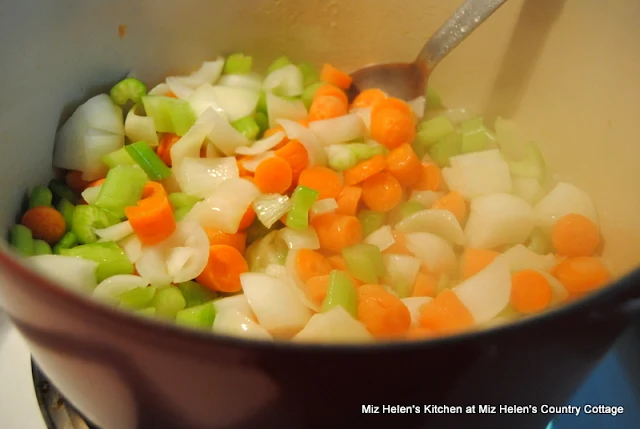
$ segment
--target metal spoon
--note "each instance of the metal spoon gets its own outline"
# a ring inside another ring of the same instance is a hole
[[[429,39],[416,59],[413,63],[395,63],[374,65],[360,69],[351,74],[353,81],[349,91],[349,96],[352,101],[362,90],[369,88],[379,88],[391,96],[409,101],[425,94],[428,77],[439,62],[461,42],[500,7],[507,0],[467,0],[460,6],[449,20]]]

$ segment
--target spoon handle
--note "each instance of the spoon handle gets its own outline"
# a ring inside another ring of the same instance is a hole
[[[427,42],[420,53],[416,61],[430,73],[433,68],[453,49],[499,8],[503,4],[508,0],[467,0],[460,6],[448,21],[443,24],[440,28]]]

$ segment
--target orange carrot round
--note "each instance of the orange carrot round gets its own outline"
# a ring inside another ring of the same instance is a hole
[[[321,96],[313,99],[312,103],[309,109],[308,120],[313,121],[335,118],[347,114],[347,107],[340,98],[333,96]]]
[[[46,206],[38,206],[28,210],[22,217],[21,223],[32,231],[33,238],[43,240],[52,245],[56,244],[64,235],[66,231],[66,225],[62,214],[52,207]]]
[[[362,193],[362,188],[358,186],[345,186],[338,195],[336,199],[338,206],[335,213],[355,216],[357,213],[359,204],[361,199]]]
[[[403,196],[402,187],[396,178],[391,174],[384,172],[380,172],[364,181],[362,187],[362,198],[364,203],[372,210],[380,212],[388,212],[397,206],[401,201]]]
[[[416,134],[414,119],[410,110],[408,111],[403,106],[407,104],[396,99],[389,98],[380,102],[372,109],[370,130],[372,138],[390,149],[393,149],[405,143],[411,144],[415,138]]]
[[[405,335],[405,339],[412,341],[416,341],[429,339],[437,337],[438,335],[437,333],[430,329],[423,328],[418,326],[419,327],[411,327]]]
[[[438,200],[434,202],[432,208],[435,209],[447,210],[454,214],[457,219],[461,224],[463,223],[467,213],[467,207],[466,203],[464,199],[458,191],[452,191],[447,194]]]
[[[452,290],[446,289],[430,301],[421,307],[420,314],[420,326],[426,329],[432,330],[438,333],[453,333],[461,331],[470,327],[475,323],[473,316],[467,308]]]
[[[157,154],[166,165],[170,167],[172,166],[172,163],[170,154],[172,146],[179,141],[181,137],[177,136],[176,134],[170,133],[165,133],[161,138],[157,150]]]
[[[404,334],[409,330],[411,323],[411,317],[408,309],[404,303],[398,298],[390,293],[383,287],[379,285],[366,284],[361,286],[357,289],[358,299],[358,318],[366,327],[369,332],[376,338],[391,338],[400,336]]]
[[[418,180],[422,170],[422,166],[421,162],[410,145],[405,143],[390,151],[386,157],[386,170],[390,173],[399,181],[402,186],[409,186],[413,184]]]
[[[341,100],[345,106],[348,106],[348,98],[345,92],[339,88],[333,85],[329,84],[325,84],[318,88],[314,94],[313,99],[323,96],[332,96],[337,98]]]
[[[354,216],[342,215],[335,213],[324,213],[313,218],[311,224],[315,229],[318,236],[321,248],[337,253],[341,252],[343,248],[360,242],[363,238],[362,227],[357,217]]]
[[[341,71],[335,67],[330,64],[324,64],[321,72],[320,77],[321,81],[334,85],[338,87],[346,90],[350,87],[352,82],[352,78],[347,74]]]
[[[319,192],[318,199],[336,198],[339,194],[343,187],[341,178],[336,172],[326,167],[314,166],[306,169],[299,175],[298,185],[305,186]]]
[[[553,225],[551,237],[553,246],[559,254],[570,257],[585,256],[590,256],[594,253],[600,242],[599,231],[595,223],[583,215],[577,214],[569,214],[562,217]]]
[[[238,229],[239,231],[247,229],[253,223],[256,218],[256,215],[254,210],[252,206],[250,205],[249,205],[243,216],[240,221]]]
[[[462,255],[461,260],[461,276],[462,280],[466,280],[481,271],[495,260],[499,253],[495,251],[485,249],[473,248],[467,248]]]
[[[66,184],[71,190],[77,194],[81,194],[86,188],[90,182],[83,180],[82,178],[83,172],[74,170],[70,170],[66,173],[65,180]]]
[[[345,185],[349,186],[357,184],[378,173],[383,171],[386,166],[386,158],[382,155],[376,155],[366,160],[361,162],[351,168],[344,171],[344,179]]]
[[[235,248],[240,252],[244,252],[246,245],[247,234],[244,232],[238,232],[234,234],[227,233],[215,228],[208,227],[204,229],[208,236],[210,245],[214,245],[221,244],[229,245]]]
[[[534,270],[525,270],[512,274],[512,284],[510,301],[513,308],[521,313],[528,314],[538,313],[544,310],[550,305],[552,297],[552,289],[547,279],[541,274]]]
[[[143,244],[148,245],[155,245],[172,235],[176,228],[176,223],[170,203],[162,187],[162,191],[158,190],[151,185],[143,190],[143,199],[139,201],[136,206],[125,207],[125,213],[135,233]],[[145,197],[145,193],[152,192],[151,196]]]
[[[438,283],[437,279],[434,275],[418,272],[418,273],[414,282],[412,296],[415,297],[435,297]]]
[[[254,176],[254,182],[261,192],[266,193],[278,193],[280,194],[286,192],[292,184],[293,176],[292,169],[288,162],[281,158],[277,157],[271,157],[262,161],[256,168]]]
[[[227,293],[237,292],[241,290],[240,274],[244,273],[248,271],[248,265],[241,253],[235,248],[228,245],[221,244],[210,246],[208,262],[204,270],[196,279],[198,283],[212,290]]]
[[[436,164],[428,162],[423,162],[417,179],[412,188],[416,190],[425,190],[438,191],[440,187],[440,170]]]
[[[600,258],[582,256],[584,257],[567,258],[563,260],[552,270],[552,274],[563,284],[569,293],[575,294],[579,294],[591,291],[599,288],[608,283],[611,279],[611,274]]]
[[[329,274],[309,278],[305,284],[305,293],[308,298],[314,303],[319,306],[321,306],[326,297],[328,288]]]
[[[301,173],[308,166],[308,152],[303,144],[296,140],[291,140],[283,147],[275,151],[275,156],[279,157],[285,160],[289,165],[291,167],[293,182],[296,183]]]
[[[372,108],[379,104],[379,103],[387,98],[387,96],[382,90],[375,88],[367,89],[359,93],[354,100],[352,104],[352,108]]]
[[[386,98],[376,105],[376,108],[383,109],[394,109],[399,111],[413,118],[413,111],[410,105],[405,101],[398,98],[391,97]]]
[[[300,249],[296,255],[296,267],[297,273],[303,283],[306,283],[310,278],[329,274],[332,270],[332,266],[326,257],[315,251],[308,249]]]

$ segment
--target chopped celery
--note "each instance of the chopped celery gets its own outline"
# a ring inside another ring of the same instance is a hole
[[[186,302],[179,288],[175,286],[166,286],[168,287],[158,288],[154,298],[153,303],[156,309],[156,316],[169,319],[175,319],[176,313],[185,308]]]
[[[260,127],[254,118],[250,116],[246,116],[232,122],[231,125],[248,139],[251,140],[255,140],[260,131]]]
[[[34,255],[34,242],[31,230],[25,226],[20,224],[16,224],[11,228],[10,233],[10,243],[18,253],[25,257]]]
[[[33,244],[34,252],[35,255],[41,255],[52,254],[53,252],[51,246],[46,242],[42,240],[34,240]]]
[[[138,287],[125,292],[119,296],[120,306],[132,309],[144,309],[149,307],[157,291],[156,287],[149,286],[144,287]]]
[[[177,285],[184,297],[186,302],[186,307],[191,307],[202,304],[207,301],[211,301],[217,297],[217,293],[213,291],[202,286],[194,281],[188,281],[186,282],[182,282]]]
[[[269,120],[267,114],[263,111],[256,111],[255,116],[254,114],[254,119],[259,128],[259,132],[258,135],[262,135],[268,128],[269,130]]]
[[[308,110],[312,103],[315,92],[326,83],[321,82],[317,82],[305,87],[301,96],[301,98],[305,105]]]
[[[454,132],[454,126],[450,120],[445,116],[438,116],[421,123],[418,128],[417,138],[420,143],[428,147],[435,144],[444,137]]]
[[[73,247],[77,245],[78,241],[77,236],[73,232],[69,231],[62,237],[58,243],[54,246],[53,251],[54,254],[60,254],[60,251],[64,249],[68,249]]]
[[[290,201],[289,196],[277,194],[265,194],[254,199],[252,206],[258,220],[268,228],[272,227],[275,223],[291,209],[292,202]]]
[[[103,157],[103,161],[109,168],[113,168],[119,165],[135,165],[136,163],[134,159],[129,154],[125,146],[113,152],[108,154]]]
[[[151,180],[158,181],[167,178],[172,174],[171,170],[151,148],[147,143],[141,141],[129,145],[125,147],[126,151],[137,164],[141,167]]]
[[[321,79],[318,71],[316,67],[312,63],[308,62],[303,62],[297,65],[302,74],[303,78],[303,84],[305,87],[312,84],[317,82]]]
[[[147,307],[136,311],[138,314],[149,317],[155,317],[156,315],[156,311],[155,307]]]
[[[551,242],[549,238],[542,230],[538,228],[534,228],[529,237],[526,244],[529,249],[534,252],[543,255],[545,255],[553,251]]]
[[[357,317],[357,293],[355,287],[347,274],[340,270],[332,270],[329,276],[328,283],[327,293],[321,308],[322,312],[326,312],[337,306],[341,306],[356,319]]]
[[[39,206],[51,206],[53,199],[53,195],[50,189],[46,187],[42,186],[37,186],[32,189],[29,199],[29,208],[33,208]]]
[[[406,279],[402,278],[398,278],[392,286],[391,284],[393,290],[397,293],[400,298],[406,298],[411,296],[413,291],[413,284],[409,283]]]
[[[182,221],[193,207],[185,206],[174,210],[174,219],[178,222]]]
[[[311,207],[318,198],[319,192],[313,189],[303,186],[298,186],[294,191],[291,197],[292,206],[291,209],[287,214],[286,225],[294,229],[299,230],[305,229],[308,227],[309,213]]]
[[[441,293],[443,291],[451,286],[451,279],[449,275],[445,273],[442,273],[438,281],[436,288],[436,295]]]
[[[124,105],[130,100],[135,103],[139,103],[142,97],[147,94],[147,88],[145,84],[139,80],[133,77],[128,77],[114,85],[110,92],[111,99],[118,105]]]
[[[215,320],[216,312],[213,300],[199,305],[184,309],[178,311],[175,316],[175,320],[178,325],[204,329],[211,329]]]
[[[75,207],[72,203],[67,200],[63,198],[57,203],[56,208],[62,215],[65,221],[66,230],[70,232],[72,223]]]
[[[425,206],[421,203],[417,201],[412,200],[412,201],[403,202],[395,208],[389,213],[388,222],[390,225],[394,225],[409,216],[420,211],[425,210]]]
[[[476,117],[464,121],[460,123],[460,129],[462,132],[469,131],[475,131],[480,129],[485,130],[484,123],[484,121],[482,117]]]
[[[371,158],[376,155],[381,154],[381,150],[379,147],[371,145],[364,143],[353,143],[346,145],[352,150],[355,155],[358,162],[362,162],[363,161]],[[379,145],[383,148],[385,146]]]
[[[460,128],[462,136],[461,149],[461,153],[468,153],[481,151],[486,149],[489,139],[482,117],[479,117],[471,119],[465,121],[460,124]]]
[[[532,142],[528,142],[525,147],[525,158],[519,161],[509,161],[510,172],[515,176],[535,178],[542,181],[545,176],[546,170],[546,164],[543,156],[537,144]]]
[[[177,193],[172,193],[168,195],[169,202],[174,210],[177,210],[184,207],[191,208],[198,202],[202,201],[201,198],[190,195],[184,193],[176,192]]]
[[[187,101],[165,96],[143,96],[142,101],[143,105],[148,117],[152,118],[157,132],[168,133],[173,133],[182,136],[192,127],[196,120],[195,113]]]
[[[108,172],[105,182],[102,185],[96,201],[95,206],[109,211],[119,218],[123,218],[125,214],[124,209],[129,206],[134,206],[140,199],[142,195],[144,187],[148,180],[147,176],[144,171],[134,166],[119,165]]]
[[[378,229],[384,225],[386,216],[384,213],[376,212],[368,210],[362,210],[358,215],[363,230],[363,234],[365,237]]]
[[[284,56],[280,56],[280,57],[273,61],[267,69],[266,73],[269,74],[290,64],[291,64],[291,62],[288,57]]]
[[[261,112],[267,115],[267,110],[266,93],[265,91],[261,91],[256,108],[256,112]]]
[[[62,182],[53,178],[49,183],[49,188],[57,199],[65,199],[74,204],[76,203],[77,197],[75,193],[70,189]]]
[[[71,231],[74,235],[79,243],[86,244],[97,241],[97,237],[94,230],[108,227],[117,224],[120,219],[111,214],[107,211],[95,206],[87,205],[78,205],[74,210]]]
[[[229,55],[226,59],[223,72],[226,74],[246,74],[250,72],[252,67],[252,56],[247,56],[241,53],[236,53]]]
[[[450,166],[450,158],[460,154],[461,144],[461,135],[457,133],[453,133],[444,137],[429,149],[429,154],[436,164],[441,167]]]
[[[335,144],[326,147],[328,159],[328,163],[331,168],[338,171],[343,171],[352,168],[357,164],[358,160],[356,153],[349,147],[350,145]]]
[[[434,109],[442,107],[442,103],[441,98],[431,87],[428,87],[426,93],[426,105],[428,109]]]
[[[64,256],[74,256],[94,261],[99,263],[96,273],[98,283],[109,277],[116,275],[127,274],[131,275],[134,271],[134,267],[122,249],[114,241],[107,241],[103,242],[98,242],[77,246],[70,249],[62,249],[58,252]]]
[[[345,248],[341,251],[344,258],[347,269],[347,271],[357,279],[367,283],[378,284],[378,277],[386,275],[386,270],[382,258],[381,250],[376,245],[365,243],[360,243]]]

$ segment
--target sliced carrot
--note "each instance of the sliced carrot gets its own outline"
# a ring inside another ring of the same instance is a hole
[[[210,245],[214,245],[221,244],[229,245],[235,248],[240,252],[244,252],[246,246],[247,234],[244,232],[238,232],[234,234],[227,233],[215,228],[208,227],[204,229],[208,236]]]
[[[305,284],[305,293],[308,298],[314,303],[319,306],[321,306],[326,296],[328,288],[329,274],[325,275],[317,276],[309,278]]]
[[[311,222],[318,236],[321,248],[337,253],[341,252],[343,248],[360,242],[363,238],[362,227],[357,217],[332,213],[325,213],[315,217]]]
[[[77,194],[81,194],[86,188],[90,182],[83,180],[82,178],[83,172],[74,170],[69,170],[65,177],[65,181],[67,185],[71,190]]]
[[[328,259],[319,253],[309,249],[300,249],[296,256],[296,267],[297,273],[303,283],[305,283],[312,277],[327,275],[331,272],[332,267]]]
[[[166,92],[166,96],[172,98],[178,98],[177,95],[170,91],[167,94]]]
[[[460,193],[456,191],[452,191],[447,194],[438,200],[432,205],[432,209],[436,209],[447,210],[454,214],[458,221],[462,224],[467,214],[467,205],[464,199]]]
[[[403,234],[397,231],[393,231],[393,236],[394,234],[395,241],[392,245],[385,249],[382,253],[387,254],[398,254],[402,255],[415,256],[411,251],[407,249],[406,244],[406,240]]]
[[[353,284],[357,287],[363,284],[363,282],[357,279],[347,272],[346,263],[344,259],[341,255],[331,255],[327,257],[333,269],[341,270],[349,277]]]
[[[172,163],[170,154],[172,146],[182,138],[175,134],[169,133],[165,133],[161,138],[157,150],[157,154],[167,166],[171,167]]]
[[[392,98],[389,98],[380,102],[372,109],[370,130],[372,138],[390,149],[393,149],[403,144],[411,144],[415,138],[416,134],[414,119],[410,107],[400,100]]]
[[[418,272],[418,273],[414,282],[412,296],[415,297],[435,297],[437,289],[438,281],[434,275]]]
[[[255,170],[254,179],[256,186],[264,193],[276,193],[280,194],[285,192],[292,185],[293,175],[291,167],[287,161],[279,157],[271,157],[262,161]]]
[[[440,170],[435,163],[427,162],[422,162],[421,170],[416,181],[413,185],[412,188],[416,190],[425,190],[438,191],[440,187],[441,178]]]
[[[166,196],[167,193],[163,186],[158,182],[148,181],[145,185],[143,189],[142,198],[143,199],[155,196]]]
[[[492,250],[474,248],[466,248],[461,258],[461,276],[462,280],[466,280],[481,271],[494,261],[495,258],[501,254]]]
[[[303,126],[308,128],[309,124],[309,121],[306,119],[301,119],[296,122]]]
[[[445,289],[431,301],[422,306],[420,313],[420,326],[427,329],[430,329],[438,333],[452,333],[460,331],[470,327],[474,324],[474,319],[468,308],[462,302],[453,291],[449,289]]]
[[[89,183],[86,187],[86,188],[90,188],[100,186],[106,181],[106,178],[101,178],[103,179],[96,180]]]
[[[362,188],[358,186],[345,186],[341,190],[336,199],[338,206],[335,213],[353,216],[357,215],[358,208],[362,195]]]
[[[386,170],[390,173],[399,181],[402,186],[410,186],[418,180],[422,172],[422,165],[420,160],[412,148],[407,142],[390,151],[386,157]]]
[[[335,86],[330,84],[326,84],[318,88],[314,94],[313,99],[324,96],[332,96],[337,98],[341,100],[346,107],[348,107],[348,98],[345,92],[339,88]]]
[[[397,179],[392,175],[386,172],[380,172],[369,178],[364,181],[362,187],[362,198],[364,203],[372,210],[379,212],[387,212],[393,209],[402,201],[403,195],[402,187]]]
[[[388,97],[382,90],[375,88],[371,89],[367,89],[359,93],[354,100],[352,104],[352,108],[372,108]]]
[[[326,167],[314,166],[306,169],[300,174],[298,182],[299,185],[308,187],[315,190],[319,193],[318,199],[336,198],[340,193],[343,187],[341,178],[336,172]]]
[[[43,240],[52,245],[56,244],[64,235],[66,231],[66,224],[64,218],[60,212],[53,208],[48,206],[38,206],[30,209],[23,214],[21,221],[22,224],[32,231],[33,238]]]
[[[540,312],[544,310],[550,305],[552,297],[552,289],[548,280],[541,274],[534,270],[523,270],[512,275],[511,280],[512,285],[510,302],[514,309],[525,314],[532,314]]]
[[[398,98],[392,97],[388,97],[383,100],[375,106],[377,108],[381,110],[384,109],[392,109],[397,110],[413,118],[413,111],[410,105],[405,101]]]
[[[303,144],[296,140],[291,140],[283,147],[275,151],[275,156],[282,158],[290,165],[292,171],[293,183],[297,183],[299,177],[302,172],[308,165],[308,152]]]
[[[400,336],[404,334],[409,330],[411,323],[411,317],[408,308],[400,299],[389,292],[383,287],[379,285],[366,284],[357,288],[358,298],[358,318],[366,327],[369,332],[376,338],[391,338]]]
[[[352,78],[347,74],[338,69],[330,64],[324,64],[321,73],[320,77],[321,81],[337,86],[338,88],[347,89],[351,86]]]
[[[423,328],[418,326],[419,327],[411,327],[407,332],[405,336],[406,339],[411,341],[411,340],[415,341],[428,339],[437,337],[438,335],[437,333],[430,329]]]
[[[284,128],[280,125],[277,125],[273,127],[266,130],[263,134],[263,136],[264,138],[269,137],[279,132],[284,132]]]
[[[611,274],[600,258],[581,256],[583,257],[567,258],[562,261],[552,270],[552,274],[562,283],[570,294],[578,294],[591,291],[601,287],[611,281]]]
[[[242,254],[234,247],[223,244],[211,245],[209,249],[209,257],[206,267],[196,279],[198,283],[212,290],[227,293],[237,292],[241,290],[240,274],[244,273],[248,271],[248,265]]]
[[[344,183],[348,186],[354,185],[360,183],[385,169],[386,165],[386,158],[382,155],[376,155],[366,160],[361,162],[351,168],[344,171]]]
[[[239,224],[238,230],[241,231],[247,229],[254,222],[256,218],[256,214],[252,206],[250,205],[249,205],[242,218]]]
[[[599,230],[595,223],[583,215],[577,214],[569,214],[559,218],[553,226],[551,235],[552,243],[557,252],[562,255],[571,257],[584,256],[590,256],[594,253],[600,242]]]
[[[341,99],[333,96],[326,95],[314,98],[309,109],[308,120],[310,121],[315,121],[334,118],[341,116],[346,115],[348,111],[347,106]]]
[[[172,235],[176,228],[176,222],[167,195],[154,194],[139,201],[136,206],[125,207],[125,213],[134,231],[142,243],[146,245],[155,245]]]

